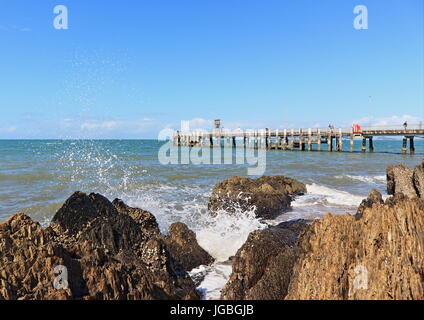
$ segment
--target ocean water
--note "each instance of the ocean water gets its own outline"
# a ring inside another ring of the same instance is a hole
[[[417,165],[424,157],[424,138],[415,140],[416,155],[401,155],[401,140],[374,140],[375,153],[360,153],[360,141],[355,141],[355,152],[306,152],[271,150],[266,152],[266,175],[285,175],[303,182],[307,185],[308,193],[296,199],[293,204],[293,210],[278,217],[272,221],[259,221],[251,211],[232,215],[222,212],[213,218],[208,212],[207,203],[213,186],[218,182],[233,175],[246,176],[248,164],[206,165],[183,164],[163,165],[158,161],[158,150],[165,142],[146,140],[0,140],[0,222],[16,212],[24,212],[45,226],[64,202],[74,191],[93,192],[101,193],[110,199],[120,198],[130,205],[150,211],[156,216],[162,232],[166,233],[170,224],[181,220],[195,231],[199,242],[218,261],[212,266],[199,268],[192,271],[192,275],[202,273],[206,276],[199,288],[207,299],[217,298],[231,271],[228,260],[244,242],[250,232],[286,220],[300,218],[319,218],[327,212],[339,214],[354,212],[361,201],[373,187],[386,195],[386,184],[385,169],[390,164],[404,164],[411,167]],[[350,148],[346,142],[343,147]]]

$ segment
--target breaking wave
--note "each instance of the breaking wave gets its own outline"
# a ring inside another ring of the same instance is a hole
[[[373,175],[368,176],[364,175],[356,175],[345,174],[341,175],[335,176],[335,178],[340,179],[348,179],[352,180],[357,181],[374,184],[385,184],[386,182],[386,176],[384,175],[377,175],[371,176]]]

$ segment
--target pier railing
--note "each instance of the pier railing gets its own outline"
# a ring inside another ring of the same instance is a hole
[[[225,146],[238,147],[237,141],[241,138],[243,147],[289,150],[305,150],[312,151],[315,144],[317,151],[321,151],[322,144],[326,144],[329,152],[333,151],[333,147],[340,152],[342,151],[343,142],[346,138],[350,138],[350,152],[353,152],[354,140],[359,138],[362,139],[362,152],[367,151],[367,139],[368,141],[368,151],[374,152],[373,136],[403,136],[402,153],[406,153],[407,145],[407,141],[409,138],[410,152],[412,155],[415,151],[414,142],[414,137],[419,136],[424,136],[424,126],[421,122],[417,124],[382,126],[370,126],[346,128],[317,128],[261,129],[244,130],[240,129],[232,130],[215,129],[211,132],[200,131],[182,132],[175,132],[173,139],[175,145],[181,146],[220,147]]]

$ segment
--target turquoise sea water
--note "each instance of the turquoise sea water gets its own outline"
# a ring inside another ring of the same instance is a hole
[[[203,203],[215,183],[233,175],[246,175],[248,165],[229,164],[225,165],[161,165],[158,160],[158,149],[164,142],[149,140],[65,140],[0,140],[0,221],[16,211],[23,211],[39,220],[48,219],[68,196],[76,190],[87,192],[98,192],[112,198],[117,197],[142,204],[145,198],[145,206],[152,208],[154,202],[162,203],[168,207],[175,207],[177,212],[187,203]],[[320,186],[347,192],[353,195],[365,196],[373,186],[380,191],[385,192],[385,169],[387,165],[401,163],[411,166],[418,164],[424,156],[424,139],[416,139],[416,152],[414,156],[400,154],[401,140],[375,140],[375,153],[360,153],[360,141],[356,141],[354,153],[323,152],[267,151],[267,163],[265,175],[286,175],[312,185]],[[343,147],[350,148],[346,142]]]
[[[178,221],[186,222],[196,233],[199,243],[221,262],[225,261],[243,244],[249,232],[264,226],[263,222],[257,220],[251,212],[232,217],[223,212],[213,218],[207,212],[207,201],[213,186],[218,182],[233,175],[246,176],[248,164],[204,165],[162,165],[158,160],[158,150],[165,142],[147,140],[0,140],[0,222],[15,212],[24,212],[45,226],[66,198],[76,191],[101,193],[111,200],[118,197],[133,206],[137,206],[150,211],[157,217],[161,230],[166,233],[169,224]],[[416,155],[401,155],[401,140],[374,140],[375,153],[360,153],[360,141],[355,141],[355,152],[308,152],[271,150],[266,152],[266,175],[284,175],[300,180],[307,185],[308,193],[294,201],[292,212],[284,214],[271,223],[298,217],[318,218],[327,212],[337,213],[352,212],[373,187],[384,193],[386,188],[385,173],[387,165],[403,163],[411,167],[417,165],[424,157],[424,139],[415,139]],[[218,264],[206,271],[209,275],[203,284],[210,297],[217,297],[232,268],[224,264]],[[343,147],[350,148],[347,141]]]

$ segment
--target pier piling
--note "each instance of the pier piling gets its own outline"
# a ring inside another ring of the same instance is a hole
[[[315,143],[318,151],[322,151],[322,144],[327,144],[327,151],[332,153],[334,144],[334,151],[343,152],[343,139],[350,139],[350,146],[349,151],[354,153],[355,138],[362,138],[361,152],[367,152],[367,138],[368,140],[368,152],[374,152],[374,142],[373,138],[376,136],[402,136],[402,154],[406,154],[409,139],[409,152],[412,156],[415,152],[414,137],[424,136],[424,127],[409,125],[408,129],[402,128],[378,128],[372,127],[354,131],[353,129],[344,130],[340,128],[336,130],[333,128],[323,130],[319,128],[315,129],[282,129],[272,130],[268,128],[257,130],[247,130],[225,131],[220,127],[215,127],[213,131],[209,133],[202,131],[176,131],[171,139],[173,144],[177,146],[221,148],[239,148],[270,149],[275,150],[279,149],[288,150],[310,151],[314,150]],[[237,139],[241,140],[237,144]]]
[[[414,137],[410,137],[409,140],[410,138],[410,154],[413,155],[414,155],[415,151],[414,142]]]
[[[366,152],[366,139],[365,136],[362,140],[362,147],[361,151],[364,152]]]
[[[402,154],[406,154],[407,148],[407,138],[405,137],[403,138],[402,149]]]
[[[374,152],[373,137],[369,137],[369,152]]]

